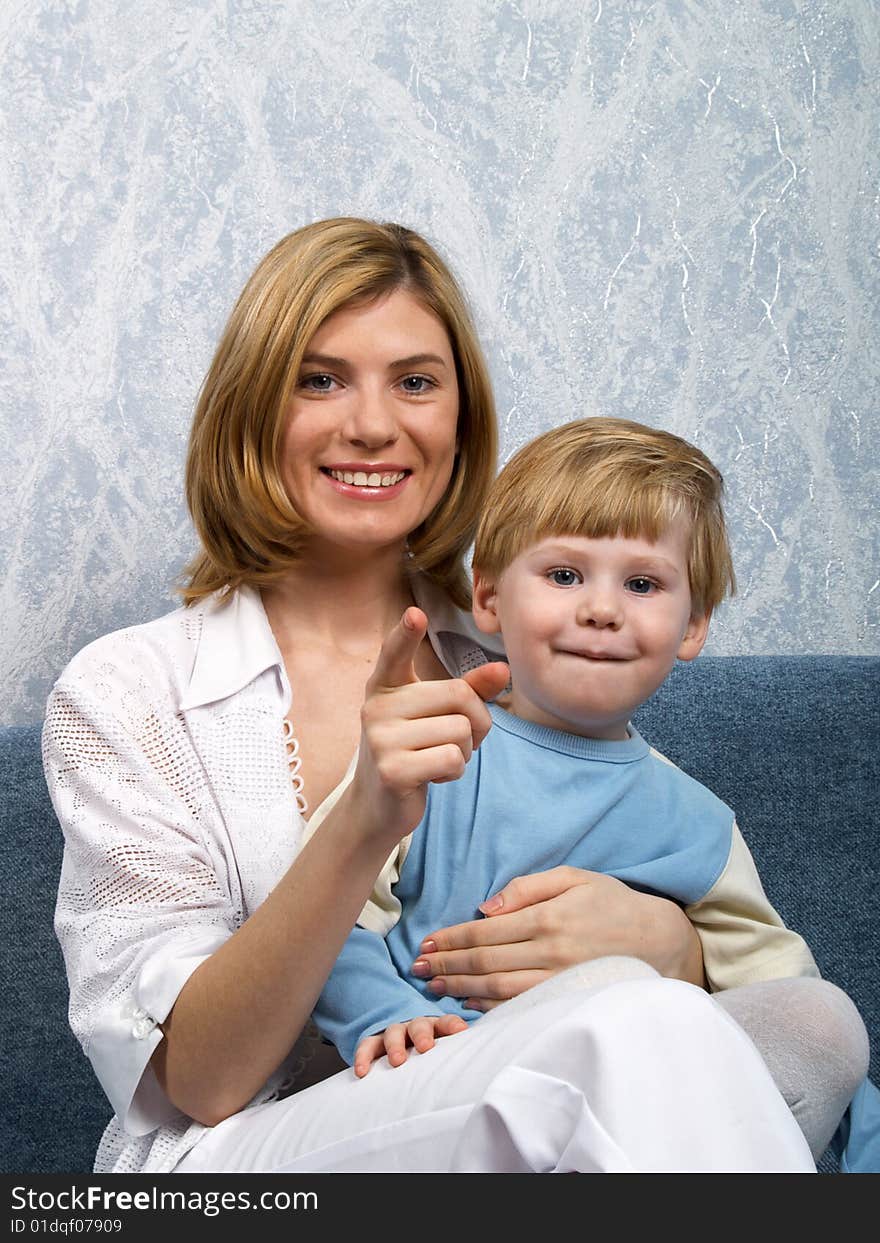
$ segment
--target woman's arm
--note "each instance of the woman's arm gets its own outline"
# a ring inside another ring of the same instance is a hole
[[[47,782],[66,840],[54,923],[65,958],[70,991],[70,1021],[116,1112],[133,1134],[145,1133],[173,1117],[176,1108],[210,1125],[251,1098],[284,1060],[305,1022],[314,998],[388,852],[386,844],[360,829],[354,811],[350,834],[341,815],[301,857],[240,928],[240,894],[217,859],[211,835],[202,832],[200,809],[210,789],[187,780],[196,768],[176,717],[150,699],[151,666],[114,664],[112,649],[78,660],[50,696],[43,738]]]
[[[165,1038],[157,1045],[151,1063],[160,1084],[177,1109],[210,1127],[244,1107],[282,1062],[308,1019],[318,995],[389,851],[382,839],[371,838],[359,816],[356,796],[351,785],[268,897],[234,934],[195,970],[182,989],[162,1029]]]
[[[575,963],[608,955],[625,955],[645,960],[663,975],[706,987],[699,938],[687,917],[675,902],[636,891],[614,877],[563,865],[542,873],[516,878],[480,907],[487,917],[436,931],[424,942],[413,973],[430,980],[433,992],[466,998],[469,1007],[486,1011]]]
[[[283,1060],[300,1032],[391,848],[417,825],[424,812],[427,781],[455,780],[492,723],[482,699],[497,694],[509,676],[506,665],[484,666],[461,680],[418,682],[412,661],[428,625],[421,610],[410,609],[387,639],[367,688],[358,765],[350,786],[266,900],[235,933],[191,974],[162,1028],[165,1037],[153,1055],[152,1064],[161,1086],[178,1109],[210,1126],[242,1108]]]

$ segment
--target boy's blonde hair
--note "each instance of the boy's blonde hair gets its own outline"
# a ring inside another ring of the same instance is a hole
[[[282,482],[279,452],[285,415],[309,341],[329,316],[344,307],[365,305],[399,289],[408,292],[443,323],[450,340],[459,387],[458,448],[449,487],[433,513],[408,537],[413,566],[429,574],[461,608],[470,605],[470,588],[463,562],[496,467],[496,421],[491,382],[466,302],[458,283],[435,249],[422,236],[398,224],[344,217],[314,222],[286,236],[259,262],[232,311],[203,384],[192,427],[186,471],[186,497],[202,548],[187,568],[181,594],[188,605],[217,590],[246,584],[258,586],[277,580],[296,559],[309,530]]]
[[[473,558],[474,569],[494,585],[511,562],[525,550],[545,538],[566,535],[658,539],[680,515],[692,523],[688,564],[693,615],[710,614],[736,586],[722,505],[724,483],[720,472],[702,452],[676,435],[626,420],[600,417],[575,421],[548,431],[522,447],[504,467],[492,487],[477,532]]]

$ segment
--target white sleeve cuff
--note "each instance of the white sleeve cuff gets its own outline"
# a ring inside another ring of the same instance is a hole
[[[129,989],[106,1009],[92,1031],[87,1052],[96,1074],[125,1131],[132,1135],[143,1135],[179,1116],[180,1112],[164,1094],[149,1064],[152,1055],[163,1037],[158,1025],[166,1019],[184,985],[194,971],[224,943],[228,935],[217,929],[204,929],[159,944],[142,964]]]

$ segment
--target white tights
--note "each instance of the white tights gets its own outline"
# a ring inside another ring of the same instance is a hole
[[[247,1109],[209,1130],[177,1166],[177,1172],[807,1172],[816,1170],[806,1142],[755,1047],[723,1009],[698,987],[660,978],[652,968],[635,959],[603,959],[573,967],[480,1018],[464,1032],[440,1039],[430,1053],[410,1055],[404,1066],[392,1069],[383,1058],[362,1081],[347,1070],[285,1099]]]
[[[713,994],[714,1001],[736,1020],[759,1050],[776,1084],[800,1126],[816,1161],[824,1153],[855,1091],[867,1075],[870,1055],[869,1039],[862,1019],[850,998],[836,985],[820,979],[794,978],[757,983]]]

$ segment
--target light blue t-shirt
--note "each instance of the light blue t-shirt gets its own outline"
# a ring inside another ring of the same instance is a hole
[[[730,852],[735,814],[705,787],[654,754],[633,726],[625,741],[594,740],[534,724],[490,704],[493,726],[457,781],[429,786],[426,814],[415,831],[394,893],[403,906],[399,920],[384,937],[359,926],[352,931],[322,992],[313,1018],[350,1064],[358,1043],[366,1036],[421,1015],[457,1014],[472,1023],[480,1013],[464,1009],[459,998],[437,998],[410,971],[424,937],[438,928],[479,918],[478,904],[516,877],[566,864],[615,876],[633,887],[690,904],[705,896],[722,872]]]

